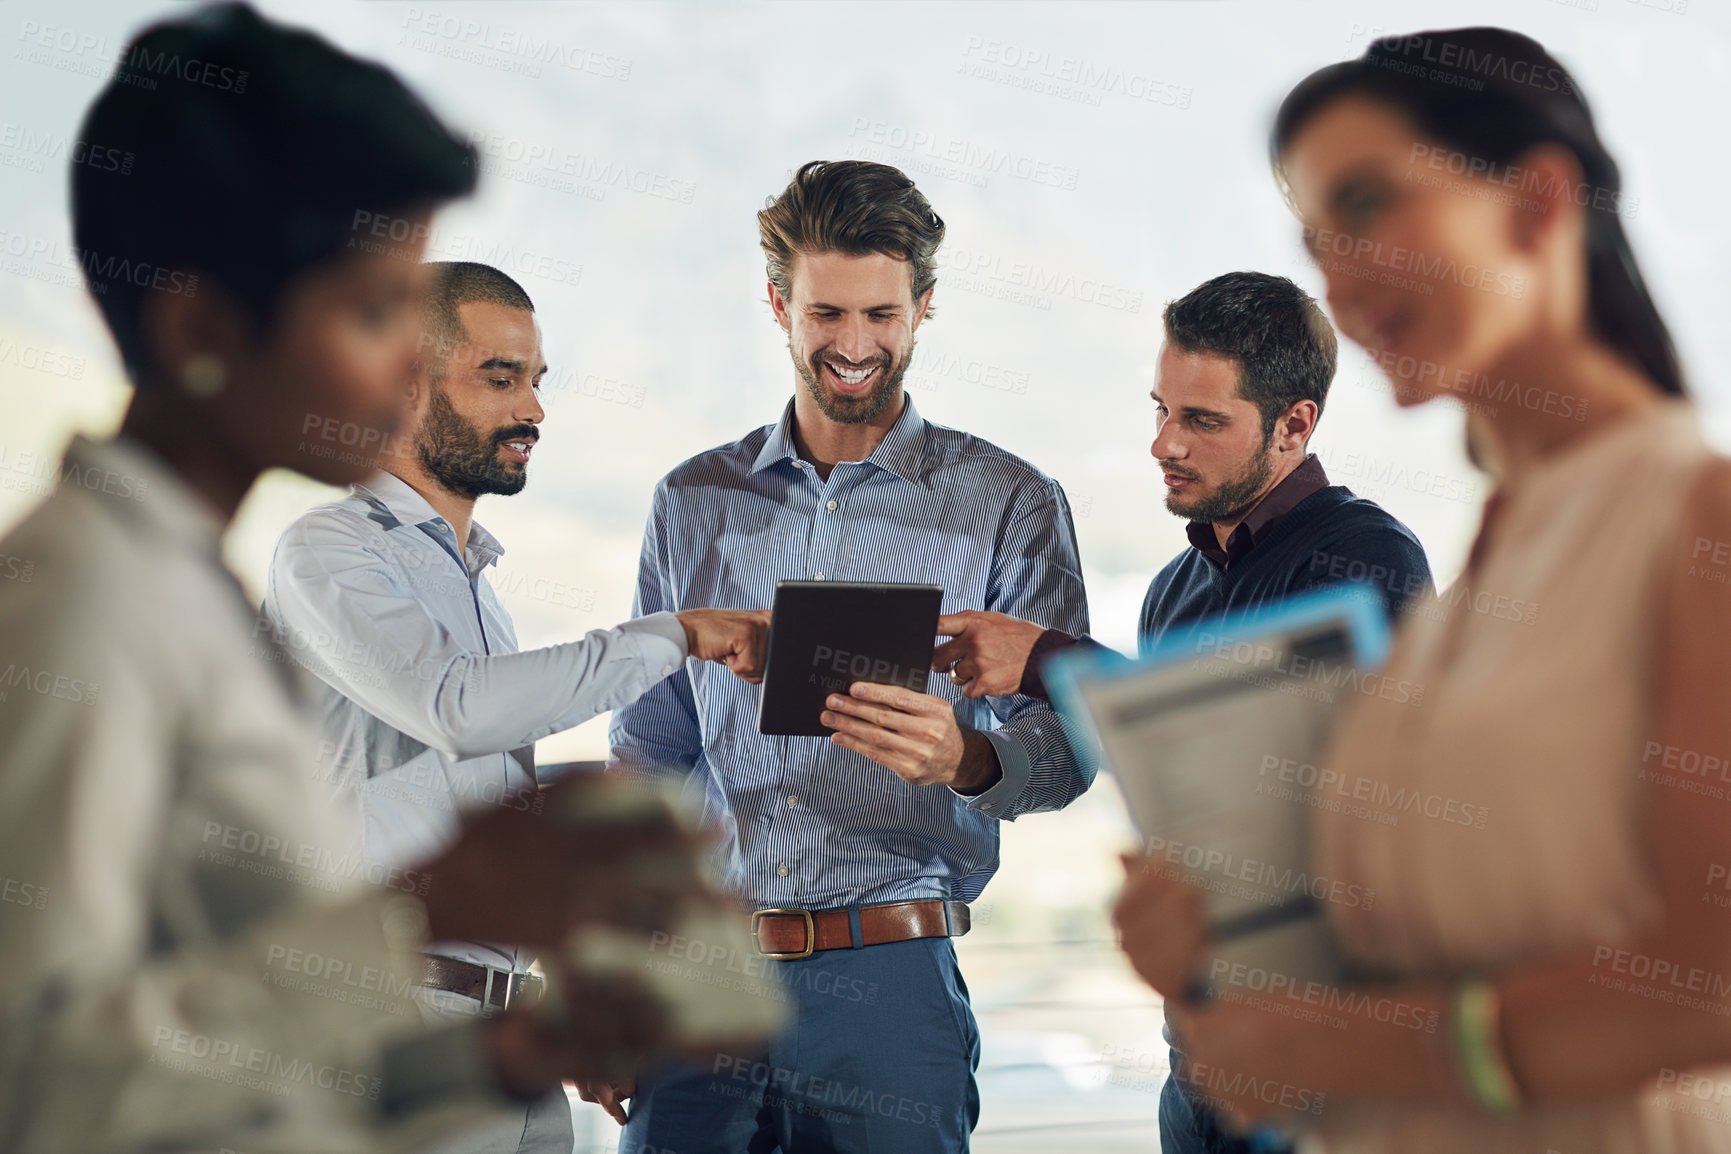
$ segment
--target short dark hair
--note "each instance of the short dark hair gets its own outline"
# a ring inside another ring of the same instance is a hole
[[[1223,355],[1239,363],[1239,394],[1259,408],[1265,442],[1272,437],[1278,418],[1294,404],[1308,398],[1321,410],[1337,367],[1337,343],[1333,328],[1315,301],[1288,278],[1242,270],[1215,277],[1165,307],[1163,317],[1167,341],[1185,353]]]
[[[190,274],[216,282],[267,330],[284,289],[298,274],[367,242],[358,222],[425,210],[472,191],[477,175],[475,151],[441,123],[419,98],[386,68],[348,55],[313,33],[276,24],[239,3],[212,6],[148,27],[125,48],[118,68],[85,116],[80,138],[134,154],[130,173],[82,163],[72,167],[71,197],[78,262],[134,381],[142,384],[150,370],[139,317],[147,288],[187,284],[170,273]]]
[[[785,190],[758,213],[761,245],[766,255],[768,278],[785,301],[791,297],[791,266],[800,253],[835,252],[858,256],[880,253],[910,262],[912,295],[916,304],[936,283],[935,255],[945,236],[945,224],[910,178],[894,167],[866,161],[813,161],[803,164]]]
[[[432,349],[430,377],[435,383],[444,378],[446,363],[452,349],[467,339],[459,309],[465,303],[485,302],[534,313],[532,301],[524,289],[510,276],[494,267],[476,262],[432,262],[427,265],[430,275],[423,313],[422,351]]]

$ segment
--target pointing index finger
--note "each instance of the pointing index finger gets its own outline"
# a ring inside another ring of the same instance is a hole
[[[962,613],[941,615],[937,622],[936,635],[941,636],[956,637],[962,635],[968,628],[970,623],[966,614]]]

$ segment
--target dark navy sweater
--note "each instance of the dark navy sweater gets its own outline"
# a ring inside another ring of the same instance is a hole
[[[1259,608],[1299,592],[1349,580],[1365,581],[1377,589],[1392,620],[1412,596],[1427,588],[1432,578],[1422,546],[1411,531],[1373,501],[1356,496],[1345,486],[1328,486],[1309,495],[1272,525],[1252,550],[1225,569],[1193,547],[1185,550],[1156,575],[1145,598],[1139,624],[1141,649],[1146,652],[1172,628],[1221,611]]]

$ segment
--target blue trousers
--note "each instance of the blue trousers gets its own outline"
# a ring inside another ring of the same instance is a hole
[[[1219,1116],[1199,1094],[1182,1081],[1184,1058],[1178,1050],[1172,1048],[1170,1055],[1172,1072],[1162,1087],[1158,1113],[1162,1154],[1270,1154],[1267,1146],[1253,1146],[1247,1137],[1226,1131]],[[1292,1154],[1289,1145],[1284,1154]]]
[[[932,938],[821,952],[801,960],[767,963],[788,991],[794,1010],[791,1026],[768,1046],[753,1053],[720,1052],[701,1064],[647,1071],[639,1082],[620,1147],[621,1154],[954,1154],[965,1153],[980,1110],[975,1075],[980,1055],[979,1034],[950,938]]]

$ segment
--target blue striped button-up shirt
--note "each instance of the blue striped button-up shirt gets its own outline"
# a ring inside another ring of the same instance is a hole
[[[700,607],[768,608],[778,580],[838,580],[930,583],[944,587],[943,612],[991,609],[1078,634],[1087,631],[1085,595],[1070,511],[1060,486],[1027,463],[976,437],[923,420],[909,397],[897,422],[865,461],[836,464],[826,482],[793,444],[791,402],[779,422],[684,462],[657,485],[644,541],[636,600],[637,614]],[[746,899],[759,905],[819,908],[936,897],[973,901],[998,867],[998,820],[1065,806],[1092,784],[1094,766],[1078,761],[1048,703],[1022,695],[969,701],[942,675],[932,675],[927,690],[952,702],[960,724],[985,732],[998,755],[1003,779],[981,795],[966,798],[946,787],[909,785],[888,769],[822,738],[764,737],[756,728],[759,689],[708,662],[681,670],[614,715],[611,734],[616,765],[688,774],[728,839],[729,880]]]

